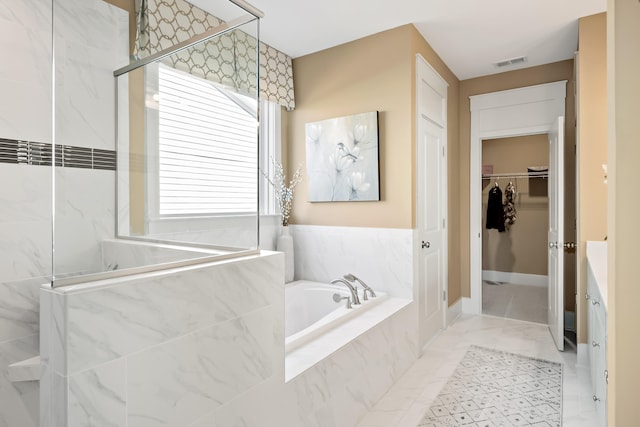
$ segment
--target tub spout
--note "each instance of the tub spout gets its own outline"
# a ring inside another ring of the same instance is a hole
[[[368,300],[367,291],[369,292],[372,298],[376,297],[376,295],[372,288],[365,284],[362,280],[350,273],[345,275],[344,274],[344,278],[349,281],[352,282],[356,281],[362,285],[363,289],[363,298],[365,301]]]
[[[334,284],[341,283],[345,285],[349,288],[350,291],[352,296],[353,304],[356,305],[360,304],[360,302],[357,291],[357,288],[347,281],[343,279],[336,279],[331,281],[331,284]]]

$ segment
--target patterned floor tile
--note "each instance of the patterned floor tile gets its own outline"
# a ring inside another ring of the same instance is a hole
[[[560,427],[562,418],[562,364],[476,346],[471,346],[452,376],[418,425],[418,427],[447,427],[462,426],[483,427],[506,426],[533,426]]]

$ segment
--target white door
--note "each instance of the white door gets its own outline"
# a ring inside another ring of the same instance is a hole
[[[548,325],[558,350],[563,351],[564,347],[564,117],[557,118],[549,135],[550,148],[549,155],[549,220],[548,243],[548,276],[549,280],[548,295]]]
[[[419,56],[417,62],[417,206],[418,249],[416,248],[418,264],[418,296],[420,341],[422,347],[439,331],[444,327],[447,305],[446,297],[447,261],[446,202],[447,198],[446,161],[446,133],[447,83]]]

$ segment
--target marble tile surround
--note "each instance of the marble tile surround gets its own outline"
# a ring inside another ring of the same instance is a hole
[[[57,425],[85,425],[86,417],[105,421],[99,425],[185,426],[196,422],[207,414],[266,382],[284,382],[283,254],[265,252],[260,255],[129,277],[93,287],[82,285],[42,290],[43,313],[49,313],[52,319],[42,319],[43,342],[42,349],[45,372],[42,408],[43,414],[42,427]],[[54,424],[58,419],[65,424]]]
[[[187,260],[216,255],[224,252],[193,247],[181,247],[172,245],[160,244],[156,244],[140,241],[120,239],[105,239],[100,242],[101,264],[102,270],[124,269],[170,262]]]
[[[353,426],[369,412],[382,397],[416,360],[417,354],[415,323],[414,305],[410,304],[364,333],[285,384],[283,395],[286,411],[282,425],[289,427],[336,427]],[[316,352],[312,342],[311,345],[297,350],[297,358],[304,357],[304,352]]]
[[[51,0],[34,0],[27,2],[19,0],[5,0],[0,6],[0,51],[3,56],[3,65],[0,69],[0,91],[3,95],[3,99],[12,101],[0,103],[0,136],[5,138],[51,143],[51,95],[52,91],[51,76],[51,14],[52,4]]]
[[[184,241],[188,242],[242,248],[257,248],[258,218],[254,215],[204,218],[190,218],[150,219],[148,237],[164,240],[175,241]],[[260,227],[265,222],[260,217]],[[266,247],[263,249],[271,249]]]
[[[0,282],[6,283],[51,274],[51,168],[47,167],[3,164],[0,167],[0,182],[11,183],[0,187],[0,246]]]
[[[57,94],[62,102],[56,105],[57,118],[66,121],[60,124],[57,143],[72,144],[71,137],[84,140],[80,145],[102,147],[108,142],[113,150],[113,120],[103,119],[113,116],[113,96],[112,57],[107,52],[115,46],[124,47],[124,60],[128,61],[126,37],[120,44],[108,33],[109,19],[116,18],[118,34],[128,37],[128,14],[101,1],[35,0],[4,0],[0,6],[0,52],[4,58],[0,70],[0,92],[7,101],[0,105],[0,138],[52,143],[52,8],[55,4],[55,19],[66,21],[66,30],[78,27],[71,24],[80,22],[93,37],[78,33],[66,35],[67,46],[78,48],[74,52],[60,48],[58,76],[60,77]],[[0,427],[30,427],[39,425],[39,384],[34,381],[9,382],[6,366],[39,354],[39,286],[49,281],[52,270],[51,167],[2,164],[0,168],[0,181],[7,183],[0,190],[0,351]],[[97,238],[95,231],[107,231],[108,237],[113,237],[113,227],[104,227],[103,211],[92,218],[96,206],[88,196],[85,204],[75,203],[67,218],[70,232],[66,241],[70,248],[86,250],[88,238]],[[109,198],[108,189],[113,187],[113,177],[100,182],[102,176],[65,183],[69,193],[85,197],[88,193]],[[83,252],[68,251],[69,257],[82,260],[81,269],[91,256],[85,257]],[[91,40],[102,38],[103,42],[89,55]],[[102,80],[93,78],[98,74],[102,75]],[[70,6],[65,17],[65,4]],[[85,129],[93,127],[93,134]],[[89,63],[97,58],[100,62]]]
[[[405,300],[392,315],[366,330],[360,331],[355,339],[340,344],[338,349],[289,381],[285,383],[284,360],[284,258],[282,254],[265,252],[261,255],[116,280],[89,287],[82,285],[42,290],[43,314],[54,318],[43,327],[42,349],[45,372],[42,383],[49,400],[42,400],[43,427],[57,425],[85,425],[91,420],[102,425],[218,427],[234,425],[261,426],[265,425],[335,427],[354,425],[373,408],[375,404],[417,359],[414,304]],[[314,349],[312,345],[297,350],[299,356]]]
[[[115,191],[113,183],[115,179],[114,171],[84,169],[78,168],[56,168],[56,186],[55,247],[54,270],[56,275],[63,273],[93,272],[102,271],[101,248],[101,242],[106,239],[112,239],[115,235]]]
[[[54,25],[56,73],[55,77],[56,85],[55,109],[56,113],[56,143],[61,144],[97,148],[111,150],[115,150],[115,99],[113,71],[129,63],[128,46],[129,46],[128,13],[103,1],[69,0],[54,0]]]
[[[413,259],[412,255],[413,239],[413,229],[394,229],[297,225],[291,225],[291,233],[294,238],[295,264],[295,279],[313,280],[325,283],[349,273],[356,275],[375,290],[381,290],[394,297],[413,298]]]

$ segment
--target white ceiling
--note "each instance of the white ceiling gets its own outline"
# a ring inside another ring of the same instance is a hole
[[[261,23],[261,40],[295,58],[406,24],[412,23],[460,80],[572,58],[577,46],[578,18],[607,10],[605,0],[351,0],[247,0],[266,14]],[[525,55],[529,60],[526,64],[498,69],[493,66],[494,62]]]

